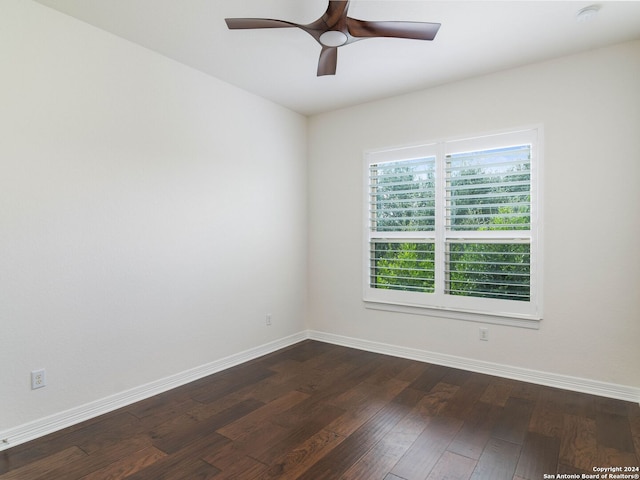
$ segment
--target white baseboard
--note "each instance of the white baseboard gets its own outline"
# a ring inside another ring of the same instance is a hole
[[[0,432],[0,451],[7,449],[115,410],[202,378],[305,340],[308,336],[306,330],[293,335],[238,353],[192,369],[122,392],[40,419]]]
[[[640,403],[640,388],[563,375],[482,361],[354,338],[311,330],[307,330],[221,359],[123,392],[0,432],[0,451],[7,449],[134,403],[259,357],[308,339],[404,358],[486,374],[573,391]]]
[[[573,391],[638,403],[640,403],[640,388],[629,386],[609,383],[588,379],[534,370],[437,353],[343,336],[310,330],[308,334],[308,338],[328,343],[404,358],[506,378]]]

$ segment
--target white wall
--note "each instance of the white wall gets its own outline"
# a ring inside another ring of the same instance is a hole
[[[306,295],[306,118],[33,2],[2,0],[0,19],[0,431],[65,410],[303,331]],[[40,367],[47,368],[48,387],[31,392],[28,372]],[[265,326],[265,313],[273,314],[273,326]]]
[[[542,63],[312,117],[309,132],[310,226],[309,327],[317,331],[487,362],[635,387],[640,387],[640,253],[639,245],[640,225],[640,41]],[[490,325],[490,342],[478,341],[478,323],[365,309],[362,300],[362,246],[363,150],[418,143],[441,138],[494,131],[542,123],[545,135],[544,208],[544,292],[545,314],[540,330]]]

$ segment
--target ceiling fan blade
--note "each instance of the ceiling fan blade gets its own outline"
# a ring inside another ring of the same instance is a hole
[[[389,37],[424,40],[433,40],[435,37],[440,27],[439,23],[403,21],[364,21],[351,18],[347,18],[347,23],[350,34],[354,37]]]
[[[330,0],[328,6],[327,10],[322,18],[326,24],[329,29],[333,29],[334,27],[339,26],[339,23],[345,19],[347,15],[348,10],[350,1],[340,1]]]
[[[229,29],[249,29],[272,28],[281,28],[298,27],[299,25],[295,23],[272,19],[254,18],[226,18],[225,21]]]
[[[331,75],[335,75],[336,71],[337,63],[337,55],[338,47],[328,47],[324,46],[321,51],[318,65],[317,76]]]

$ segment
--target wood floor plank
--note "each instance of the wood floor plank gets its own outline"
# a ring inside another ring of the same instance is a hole
[[[72,446],[72,445],[79,446],[84,451],[89,454],[101,448],[118,442],[122,439],[134,435],[141,430],[141,425],[139,419],[125,411],[120,411],[116,413],[99,417],[85,424],[77,425],[73,428],[69,429],[63,434],[55,436],[52,441],[61,445]]]
[[[586,417],[581,417],[573,415],[565,414],[563,422],[563,430],[560,448],[559,463],[574,467],[586,471],[591,469],[598,454],[597,447],[597,430],[595,421]]]
[[[271,467],[260,475],[257,480],[292,480],[296,479],[304,472],[344,441],[346,438],[326,429],[323,429],[298,446],[286,452],[271,462]]]
[[[603,412],[598,412],[596,415],[596,420],[597,442],[599,446],[611,448],[623,452],[634,453],[634,445],[629,422],[628,417],[615,414]]]
[[[255,400],[246,400],[235,405],[207,419],[194,424],[190,423],[181,428],[176,427],[175,429],[162,435],[153,434],[153,445],[166,453],[171,454],[183,448],[195,439],[208,434],[252,412],[265,404]]]
[[[365,381],[378,366],[384,363],[383,357],[377,356],[366,362],[356,362],[341,364],[330,372],[327,378],[328,383],[324,385],[324,389],[317,389],[318,398],[324,401],[328,401],[340,395],[352,387]],[[302,388],[301,391],[306,391]]]
[[[0,453],[0,475],[37,461],[71,447],[76,446],[71,443],[66,443],[57,441],[58,436],[55,434],[51,434],[34,441],[19,445]]]
[[[80,480],[118,480],[134,474],[161,459],[167,455],[154,447],[153,447],[146,448],[125,456],[114,462],[106,466],[81,477]]]
[[[480,398],[480,401],[504,407],[510,397],[513,384],[508,379],[504,379],[493,377]]]
[[[274,415],[270,419],[271,423],[287,428],[296,428],[303,423],[314,418],[331,418],[330,421],[344,414],[345,410],[341,408],[326,402],[321,402],[312,397],[306,399],[279,413]]]
[[[406,407],[408,411],[415,408],[424,395],[422,392],[408,388],[401,388],[406,382],[400,382],[394,387],[390,387],[384,390],[384,394],[377,390],[378,396],[371,402],[369,397],[359,397],[354,400],[353,396],[348,404],[342,404],[347,411],[327,426],[327,429],[342,436],[347,437],[358,429],[367,422],[391,401]]]
[[[306,394],[313,395],[319,392],[332,392],[336,389],[341,386],[347,387],[347,382],[341,381],[343,377],[345,377],[351,373],[352,369],[351,365],[346,363],[331,369],[326,369],[315,368],[309,371],[303,376],[298,377],[298,384],[296,389]]]
[[[538,480],[546,473],[593,474],[593,466],[633,466],[640,463],[640,408],[637,404],[541,386],[308,340],[191,383],[0,453],[0,480],[299,480],[406,480],[481,479]]]
[[[150,416],[159,416],[165,414],[170,414],[178,406],[186,402],[191,404],[194,402],[190,395],[190,390],[186,389],[179,389],[181,390],[164,392],[136,403],[127,407],[126,411],[131,414],[140,419]],[[187,410],[190,407],[184,406]]]
[[[390,473],[386,475],[383,480],[406,480],[397,476]]]
[[[513,385],[509,396],[513,397],[528,400],[534,403],[537,403],[539,399],[542,392],[541,386],[526,382],[512,381]]]
[[[260,426],[267,422],[276,415],[288,410],[305,400],[309,398],[309,395],[295,390],[289,392],[273,401],[266,404],[228,424],[218,429],[219,433],[231,439],[237,439],[247,435],[254,431],[258,430]]]
[[[264,472],[268,469],[268,466],[248,456],[244,456],[225,469],[215,476],[215,480],[255,480],[261,477]]]
[[[181,479],[182,476],[187,475],[186,480],[192,475],[200,475],[193,478],[207,478],[215,476],[220,470],[202,460],[203,456],[211,453],[223,448],[232,441],[214,432],[211,432],[207,434],[195,439],[181,449],[161,459],[129,476],[126,480],[174,480]]]
[[[307,371],[315,369],[326,370],[332,370],[344,364],[350,364],[349,360],[353,357],[353,351],[347,347],[335,345],[329,345],[329,348],[323,348],[321,353],[315,356],[306,358],[301,362]]]
[[[300,378],[305,374],[295,374],[285,371],[283,372],[278,372],[274,375],[267,378],[253,385],[250,385],[238,391],[238,394],[244,394],[245,398],[253,398],[265,403],[269,403],[297,389],[300,382]]]
[[[62,479],[66,480],[77,479],[88,473],[105,467],[121,459],[129,454],[151,446],[150,439],[145,435],[137,435],[128,439],[124,438],[117,443],[109,444],[87,456],[81,457],[51,470],[45,475],[41,477],[35,477],[31,480],[41,480]]]
[[[394,467],[424,430],[428,422],[418,410],[418,405],[416,408],[407,415],[380,441],[375,445],[350,468],[346,471],[340,480],[352,480],[380,478]]]
[[[408,480],[423,480],[427,477],[463,424],[461,420],[444,417],[431,417],[425,428],[406,453],[391,470],[392,473]]]
[[[190,419],[196,422],[203,421],[223,411],[233,407],[240,402],[251,400],[262,400],[253,397],[252,392],[243,388],[239,390],[231,392],[224,396],[210,403],[203,403],[197,402],[196,405],[181,416],[172,418],[176,421],[188,423]],[[152,430],[160,431],[169,423],[159,425]]]
[[[534,432],[529,432],[524,443],[516,469],[516,475],[528,479],[542,479],[545,474],[553,474],[557,471],[560,446],[560,441],[558,438],[545,436]]]
[[[412,362],[408,367],[397,374],[396,379],[398,380],[405,381],[411,383],[416,380],[419,376],[423,374],[426,369],[429,368],[429,364],[421,362]]]
[[[334,408],[328,409],[326,414],[320,414],[312,419],[306,419],[294,428],[289,429],[288,433],[285,437],[254,454],[253,456],[264,463],[271,464],[283,456],[289,451],[296,449],[326,427],[341,413]]]
[[[471,480],[512,480],[514,475],[520,452],[521,446],[501,439],[491,438],[480,457],[471,477]]]
[[[274,360],[279,361],[283,359],[294,360],[298,362],[304,362],[317,360],[323,357],[337,356],[339,352],[348,352],[348,348],[336,345],[309,340],[305,340],[291,347],[272,354]]]
[[[547,387],[542,387],[538,400],[533,409],[529,425],[529,430],[545,436],[560,438],[562,433],[564,414],[564,405],[554,390]]]
[[[131,411],[130,413],[138,418],[143,429],[147,430],[155,428],[162,424],[166,424],[167,420],[173,418],[183,415],[196,408],[197,408],[203,405],[191,399],[187,399],[183,401],[167,402],[156,407],[148,407],[143,413],[139,413],[140,417]]]
[[[442,415],[463,419],[468,417],[474,405],[479,399],[486,389],[488,385],[489,381],[488,377],[480,374],[470,374],[460,387],[447,402],[442,412]]]
[[[254,364],[245,368],[236,367],[222,372],[218,375],[214,376],[209,383],[205,383],[201,388],[191,394],[192,399],[201,403],[211,403],[223,397],[275,374],[275,372],[262,366]]]
[[[438,365],[430,365],[426,370],[413,381],[410,385],[411,388],[422,391],[426,393],[430,392],[437,384],[441,382],[444,377],[451,372],[449,368]]]
[[[640,467],[640,455],[629,452],[624,452],[611,448],[598,446],[598,451],[597,464],[615,467],[622,467],[635,466]]]
[[[471,476],[476,466],[477,461],[460,455],[449,452],[444,452],[427,478],[427,480],[468,480]]]
[[[387,403],[401,391],[407,387],[407,383],[398,381],[391,379],[386,382],[386,388],[379,385],[366,382],[362,382],[352,386],[339,395],[329,400],[329,403],[345,410],[362,408],[372,399],[375,403],[380,401]]]
[[[362,383],[349,390],[342,395],[331,401],[331,403],[345,409],[345,412],[333,421],[327,428],[339,435],[344,436],[348,436],[360,427],[403,391],[408,383],[400,381],[395,380],[389,381],[385,387]]]
[[[640,457],[640,415],[633,415],[629,417],[630,428],[636,454]],[[639,409],[640,411],[640,406]]]
[[[122,423],[114,424],[111,420],[104,423],[100,423],[92,426],[91,433],[79,430],[74,436],[83,435],[83,438],[77,440],[76,444],[84,451],[90,455],[100,450],[103,451],[108,448],[114,446],[118,449],[118,445],[125,441],[139,439],[142,445],[147,446],[151,442],[144,441],[149,437],[141,430],[142,426],[137,418],[130,416],[130,420],[125,418]]]
[[[383,385],[392,380],[410,383],[406,378],[399,378],[400,376],[404,377],[407,375],[407,371],[415,362],[407,359],[391,357],[390,359],[381,363],[379,367],[374,369],[366,379],[365,382],[377,385]]]
[[[575,467],[570,465],[567,465],[563,463],[558,463],[558,473],[566,475],[577,475],[579,476],[574,478],[581,478],[582,474],[593,473],[592,471],[588,472]],[[565,478],[571,478],[570,476]]]
[[[498,406],[482,402],[477,402],[466,417],[463,426],[451,443],[447,449],[451,452],[477,460],[482,454],[490,438],[494,426],[502,414],[504,408]]]
[[[447,372],[441,381],[446,384],[458,386],[459,387],[466,383],[474,374],[471,372],[455,368],[449,368]]]
[[[393,400],[394,402],[399,404],[404,405],[409,409],[413,409],[422,399],[426,394],[422,391],[413,389],[409,386],[396,395]]]
[[[184,462],[180,463],[178,468],[174,468],[159,475],[161,476],[145,477],[149,480],[211,480],[215,478],[219,478],[220,471],[214,467],[199,459]]]
[[[275,376],[283,376],[288,379],[301,373],[307,368],[304,363],[293,359],[287,358],[282,358],[274,362],[269,362],[269,369],[277,373]]]
[[[623,402],[625,401],[615,399],[602,397],[588,396],[592,401],[595,406],[595,411],[605,413],[616,415],[624,416],[628,415],[629,411],[628,402]],[[578,398],[583,399],[587,397],[576,393],[577,392],[568,392],[575,394]]]
[[[564,411],[569,414],[593,419],[598,409],[597,397],[592,395],[569,391],[567,390],[554,390],[555,394],[559,396],[564,407]]]
[[[426,417],[439,415],[442,410],[445,409],[449,401],[455,394],[459,390],[459,386],[452,385],[442,382],[438,382],[420,401],[420,412]]]
[[[522,444],[525,438],[534,404],[531,401],[513,397],[510,397],[506,402],[503,410],[492,431],[492,436],[512,443]]]
[[[209,463],[222,470],[229,468],[237,461],[245,456],[258,457],[260,453],[269,449],[271,445],[275,444],[285,439],[289,435],[290,431],[279,426],[267,423],[258,430],[251,433],[251,434],[229,442],[217,448],[204,452],[201,458]]]
[[[342,442],[339,447],[333,449],[301,475],[297,480],[325,480],[338,478],[342,475],[377,443],[408,413],[405,406],[395,402],[390,402],[373,417]]]
[[[53,454],[0,475],[0,480],[18,480],[46,478],[54,471],[60,467],[87,457],[87,454],[79,448],[74,446]]]

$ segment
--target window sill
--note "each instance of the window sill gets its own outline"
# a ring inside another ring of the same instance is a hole
[[[436,317],[489,324],[503,325],[531,329],[540,329],[540,323],[542,319],[530,316],[520,316],[509,314],[485,313],[456,310],[443,308],[407,305],[377,301],[364,300],[365,308],[375,310],[388,311],[392,312]]]

